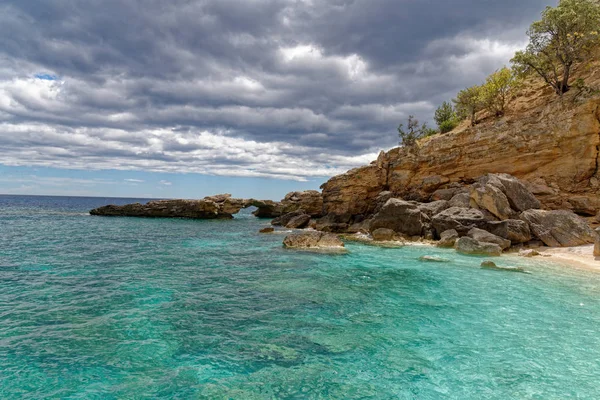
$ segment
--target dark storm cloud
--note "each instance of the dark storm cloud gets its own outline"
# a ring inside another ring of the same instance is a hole
[[[452,97],[462,87],[476,83],[506,62],[523,41],[527,25],[536,18],[549,0],[451,0],[212,0],[109,0],[84,2],[73,0],[4,0],[0,6],[0,144],[7,149],[1,162],[13,165],[49,165],[62,167],[143,169],[299,179],[335,173],[368,160],[379,150],[395,144],[395,126],[410,114],[429,120],[436,105]],[[75,159],[65,165],[64,158]]]

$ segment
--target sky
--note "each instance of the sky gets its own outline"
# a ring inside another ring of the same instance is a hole
[[[280,199],[289,191],[316,189],[330,177],[374,160],[379,152],[398,145],[396,127],[411,114],[430,123],[436,107],[465,87],[482,82],[488,74],[508,63],[515,51],[525,46],[527,28],[547,5],[556,5],[556,0],[91,0],[3,0],[0,4],[0,193],[169,198],[197,198],[226,191],[237,197]]]

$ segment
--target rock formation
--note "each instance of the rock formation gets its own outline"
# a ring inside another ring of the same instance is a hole
[[[472,180],[471,184],[454,184],[451,191],[437,196],[449,198],[424,203],[392,197],[392,192],[385,191],[376,196],[371,208],[361,208],[365,214],[356,215],[331,213],[316,222],[316,229],[331,232],[352,232],[357,225],[365,228],[375,240],[382,241],[394,239],[439,239],[438,246],[443,247],[454,247],[460,252],[468,254],[498,255],[512,246],[539,240],[549,246],[574,246],[594,242],[597,236],[584,219],[567,210],[540,210],[541,204],[523,182],[508,174],[487,174]],[[465,205],[468,198],[468,206],[457,207],[451,204]],[[459,195],[462,201],[453,201]]]
[[[305,249],[344,249],[344,244],[337,235],[322,232],[312,231],[306,231],[304,232],[296,233],[286,236],[283,242],[284,247],[288,248]]]
[[[322,185],[325,214],[357,216],[372,214],[377,206],[377,197],[385,191],[393,197],[424,202],[434,200],[450,200],[458,203],[464,201],[464,185],[490,172],[509,174],[524,182],[514,187],[514,180],[508,180],[499,175],[492,181],[482,181],[482,194],[489,193],[491,198],[480,196],[478,192],[470,197],[483,202],[501,199],[497,204],[488,203],[500,219],[508,218],[506,204],[507,200],[513,210],[520,211],[525,208],[567,209],[586,216],[596,215],[600,209],[600,174],[598,170],[600,141],[600,99],[595,98],[570,106],[563,105],[557,100],[522,101],[519,113],[472,127],[465,127],[449,134],[432,136],[419,142],[417,149],[397,148],[384,152],[371,164],[332,178]],[[534,198],[520,196],[525,186],[534,194]],[[499,189],[505,196],[500,196],[493,188]]]
[[[256,217],[265,218],[273,218],[302,210],[300,214],[307,214],[311,217],[318,217],[322,215],[323,201],[321,194],[317,191],[291,192],[280,202],[269,200],[243,199],[232,198],[230,194],[222,194],[206,197],[200,200],[156,200],[143,204],[137,203],[120,206],[114,205],[108,205],[91,210],[89,214],[104,216],[126,216],[149,217],[206,219],[230,219],[243,208],[247,208],[252,206],[258,208],[253,213]],[[307,220],[306,224],[302,223],[299,227],[309,225]]]
[[[234,199],[229,195],[218,195],[220,196],[207,197],[201,200],[161,200],[151,201],[145,204],[137,203],[120,206],[114,205],[109,205],[97,208],[90,211],[90,215],[111,216],[159,217],[164,218],[218,219],[226,219],[230,218],[242,208],[249,206],[246,200],[238,199]]]

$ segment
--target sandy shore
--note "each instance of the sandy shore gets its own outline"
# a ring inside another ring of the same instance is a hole
[[[593,257],[593,251],[594,245],[584,245],[584,246],[560,248],[545,248],[535,249],[544,255],[549,255],[548,260],[567,265],[590,270],[594,270],[600,272],[600,257]]]

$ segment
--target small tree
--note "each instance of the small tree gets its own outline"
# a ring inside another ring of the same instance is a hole
[[[434,119],[436,122],[441,133],[446,133],[450,131],[455,128],[458,124],[458,118],[453,106],[450,102],[443,102],[442,105],[437,108],[435,112]]]
[[[438,132],[437,131],[428,127],[426,122],[419,126],[419,121],[412,115],[408,116],[407,130],[404,130],[404,124],[399,124],[398,128],[397,128],[401,142],[404,146],[411,148],[415,147],[418,140],[424,137],[430,136]]]
[[[504,115],[506,107],[514,90],[518,87],[518,80],[509,68],[504,67],[489,76],[481,87],[480,92],[480,99],[482,106],[492,114],[498,117]]]
[[[471,124],[473,127],[476,123],[476,113],[482,109],[481,94],[482,89],[481,86],[473,86],[468,88],[461,90],[453,101],[455,103],[458,116],[463,119],[470,118]]]
[[[600,3],[596,0],[561,0],[557,7],[547,7],[542,14],[542,20],[533,23],[527,33],[529,37],[529,43],[526,50],[517,52],[511,61],[516,71],[522,74],[532,72],[536,73],[561,96],[570,89],[569,81],[573,72],[588,59],[591,50],[600,40]]]

